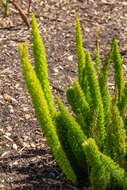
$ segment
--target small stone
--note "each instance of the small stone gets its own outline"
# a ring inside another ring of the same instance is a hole
[[[31,147],[34,148],[37,146],[33,143],[31,143]]]
[[[28,112],[29,108],[27,107],[23,107],[23,111],[26,112]]]
[[[68,57],[69,62],[70,61],[73,61],[73,55],[72,55]]]
[[[124,63],[123,65],[125,72],[127,69],[126,65]]]
[[[2,97],[4,96],[0,95],[0,100],[4,98]]]
[[[14,110],[12,105],[8,105],[9,111],[10,113],[14,113]]]
[[[11,99],[11,96],[7,94],[4,94],[4,99],[8,101],[12,100]]]
[[[8,152],[4,152],[1,156],[1,157],[5,157],[6,155],[10,153],[10,151],[6,151]]]
[[[9,132],[12,131],[13,126],[12,128],[12,126],[8,126],[7,129]]]
[[[7,132],[4,134],[9,137],[10,135],[11,137],[11,133]]]
[[[29,137],[27,136],[22,137],[24,138],[24,142],[25,141],[29,140]]]
[[[30,119],[30,115],[29,114],[25,114],[25,119],[28,120]]]
[[[59,69],[58,71],[58,68],[54,68],[54,70],[53,68],[54,72],[58,73]]]
[[[10,113],[14,113],[14,110],[12,109],[10,109]]]
[[[16,104],[17,102],[17,100],[15,98],[11,97],[11,99],[12,103]]]
[[[14,165],[18,165],[18,161],[16,161],[12,164]]]
[[[18,148],[16,144],[13,144],[13,149],[17,150]]]
[[[18,82],[15,86],[16,90],[19,86],[19,85]]]
[[[28,143],[24,142],[23,145],[24,147],[29,148],[30,148],[30,145]]]
[[[35,162],[37,160],[36,157],[35,157],[31,159],[31,162]]]
[[[0,129],[0,135],[4,135],[5,133],[6,132],[2,129]]]

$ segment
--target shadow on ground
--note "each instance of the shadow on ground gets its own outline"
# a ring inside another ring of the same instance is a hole
[[[36,149],[36,150],[31,149],[19,155],[13,155],[7,158],[3,158],[3,162],[0,162],[0,174],[4,173],[11,178],[12,178],[10,186],[11,190],[40,190],[45,189],[49,190],[54,189],[54,190],[65,189],[71,189],[73,188],[66,188],[66,184],[65,183],[66,179],[60,168],[57,166],[55,161],[52,155],[48,154],[47,155],[47,150]],[[11,167],[9,163],[12,161],[12,163],[20,162],[16,165],[14,164],[13,163]],[[7,186],[8,184],[7,183],[8,179],[5,179]],[[37,157],[42,158],[38,161]],[[24,163],[25,161],[26,165]],[[71,187],[71,183],[70,186]]]

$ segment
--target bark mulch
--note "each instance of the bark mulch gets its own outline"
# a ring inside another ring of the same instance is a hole
[[[33,63],[32,48],[32,43],[31,28],[29,31],[21,18],[17,10],[10,3],[9,8],[8,17],[2,20],[2,7],[0,7],[0,190],[39,190],[43,189],[48,190],[80,190],[78,189],[86,190],[91,189],[87,179],[84,179],[84,186],[73,186],[66,178],[57,164],[53,156],[51,151],[46,142],[46,139],[39,127],[39,124],[34,113],[30,98],[27,91],[23,77],[19,54],[18,51],[18,45],[27,39],[30,47],[30,58]],[[98,29],[99,33],[101,45],[100,49],[102,58],[105,53],[109,50],[112,37],[115,36],[118,40],[120,49],[124,62],[124,68],[126,72],[127,50],[127,1],[113,0],[58,0],[33,0],[31,4],[30,15],[27,14],[28,2],[22,0],[17,2],[26,14],[29,21],[31,24],[31,12],[35,13],[39,26],[40,31],[43,38],[46,50],[49,70],[49,76],[54,96],[57,95],[62,99],[64,103],[68,106],[65,94],[65,89],[73,84],[73,78],[77,76],[77,68],[75,48],[75,14],[78,13],[80,18],[84,39],[84,46],[85,50],[89,48],[92,53],[94,52],[96,31]],[[108,86],[113,90],[112,76]]]

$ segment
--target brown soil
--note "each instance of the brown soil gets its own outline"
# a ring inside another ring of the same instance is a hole
[[[0,7],[0,90],[0,189],[5,190],[43,190],[41,189],[50,190],[66,190],[91,189],[88,181],[84,179],[84,186],[82,187],[72,185],[66,178],[59,167],[58,167],[44,136],[40,130],[39,125],[33,110],[30,98],[27,91],[23,77],[19,54],[18,51],[18,45],[27,39],[29,44],[30,50],[31,60],[33,63],[32,50],[32,41],[31,30],[28,30],[18,13],[12,5],[9,5],[8,17],[2,20],[2,7]],[[54,96],[57,94],[67,106],[67,102],[65,96],[65,89],[73,84],[73,79],[77,74],[77,69],[75,47],[75,14],[78,13],[80,18],[84,39],[84,44],[85,50],[89,48],[92,53],[94,52],[96,30],[99,31],[101,46],[101,55],[108,51],[110,42],[113,36],[116,36],[119,42],[120,50],[124,60],[124,68],[126,71],[127,31],[127,1],[113,0],[104,1],[106,0],[58,0],[33,0],[31,6],[30,15],[27,14],[28,1],[23,1],[17,2],[26,13],[29,21],[31,24],[31,12],[35,12],[39,26],[40,31],[43,38],[46,49],[49,71],[49,77],[53,91]],[[112,79],[109,84],[110,88],[113,88]]]

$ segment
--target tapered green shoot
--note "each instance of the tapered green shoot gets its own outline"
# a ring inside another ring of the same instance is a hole
[[[83,86],[83,72],[85,65],[85,56],[83,44],[82,35],[80,23],[78,15],[76,17],[76,50],[78,62],[78,73],[79,83],[81,86],[82,88]]]
[[[71,106],[73,111],[75,114],[76,119],[79,124],[82,128],[83,132],[84,130],[85,135],[89,136],[88,135],[88,132],[89,128],[88,130],[90,123],[90,109],[89,105],[86,100],[86,98],[79,84],[76,80],[75,78],[74,83],[74,87],[72,88],[68,88],[66,93],[68,101]]]
[[[44,92],[44,94],[48,104],[50,113],[52,117],[53,120],[55,118],[56,112],[55,107],[51,90],[51,87],[48,78],[48,72],[46,56],[45,51],[44,45],[41,37],[40,34],[37,24],[36,18],[35,17],[33,13],[32,18],[32,27],[33,45],[33,49],[34,57],[35,69],[37,76],[40,81],[42,88]]]
[[[91,168],[92,166],[90,177],[92,188],[94,190],[106,190],[106,188],[110,182],[110,173],[107,169],[105,163],[104,164],[102,163],[101,154],[99,151],[97,146],[95,142],[92,138],[89,138],[88,140],[83,143],[84,152],[85,152],[88,163]]]
[[[124,121],[126,112],[127,102],[127,85],[126,83],[125,88],[123,98],[122,97],[121,103],[119,107],[120,112],[123,119]]]
[[[99,137],[98,141],[100,145],[100,146],[104,143],[105,135],[104,118],[104,113],[102,99],[99,86],[99,83],[97,79],[96,72],[94,66],[92,62],[91,55],[90,57],[89,51],[87,51],[86,56],[86,66],[88,81],[90,89],[90,91],[92,99],[92,108],[91,108],[93,111],[93,113],[95,109],[98,109],[98,131]]]
[[[86,71],[85,66],[85,54],[83,44],[82,34],[79,18],[77,14],[76,19],[76,51],[77,55],[78,69],[78,75],[79,83],[81,87],[85,94],[86,98],[89,104],[90,102],[91,104],[91,98],[90,96],[88,84]]]
[[[120,168],[118,164],[117,164],[109,157],[101,153],[98,148],[94,140],[95,139],[89,138],[88,140],[83,143],[83,146],[85,154],[89,164],[92,168],[91,175],[91,181],[93,189],[93,190],[100,189],[105,190],[111,182],[112,178],[115,179],[117,184],[119,185],[125,190],[127,189],[127,176],[124,169]]]
[[[120,107],[121,102],[124,96],[125,84],[124,78],[123,63],[119,50],[118,45],[118,43],[116,39],[113,40],[112,51],[112,57],[114,64],[113,63],[115,73],[114,78],[115,83],[115,87],[118,88],[118,101],[119,99],[118,106]]]
[[[43,131],[47,139],[47,141],[52,150],[57,161],[69,179],[75,183],[76,183],[77,179],[77,178],[65,153],[62,148],[56,132],[56,129],[54,125],[50,114],[49,109],[46,98],[45,98],[43,90],[39,80],[36,75],[35,71],[33,69],[28,57],[28,49],[27,42],[26,42],[24,47],[20,45],[20,50],[21,59],[23,70],[24,78],[27,85],[28,90],[31,97],[32,101],[35,111],[36,114],[40,123],[42,131]]]
[[[124,167],[125,163],[125,159],[127,147],[126,142],[127,141],[126,132],[124,128],[124,123],[121,116],[120,115],[119,109],[118,108],[116,104],[116,102],[115,104],[113,100],[111,111],[111,122],[112,120],[110,127],[108,129],[108,133],[110,141],[111,156],[113,160],[117,163],[122,167]]]
[[[89,129],[90,127],[89,132],[89,137],[90,137],[96,140],[97,143],[99,137],[97,136],[99,136],[98,133],[98,124],[97,126],[98,120],[98,109],[95,109],[91,120],[90,126]]]
[[[109,90],[108,86],[109,72],[110,64],[111,60],[111,56],[110,54],[112,53],[109,53],[104,59],[104,61],[102,63],[102,68],[100,69],[99,78],[99,83],[101,95],[103,104],[104,114],[105,122],[105,126],[107,125],[110,118],[109,119],[110,115],[110,110],[111,102]]]
[[[67,151],[66,149],[67,155],[69,150],[70,154],[72,151],[73,158],[71,157],[73,159],[73,163],[75,163],[75,169],[78,173],[80,175],[83,173],[87,173],[87,165],[85,165],[86,162],[82,146],[82,144],[86,138],[86,137],[83,132],[81,128],[72,116],[68,111],[64,105],[58,97],[57,96],[57,100],[59,108],[61,115],[58,119],[57,126],[57,130],[59,134],[60,131],[60,135],[63,137],[64,141],[62,144],[64,143],[65,145],[65,149],[67,146]]]

